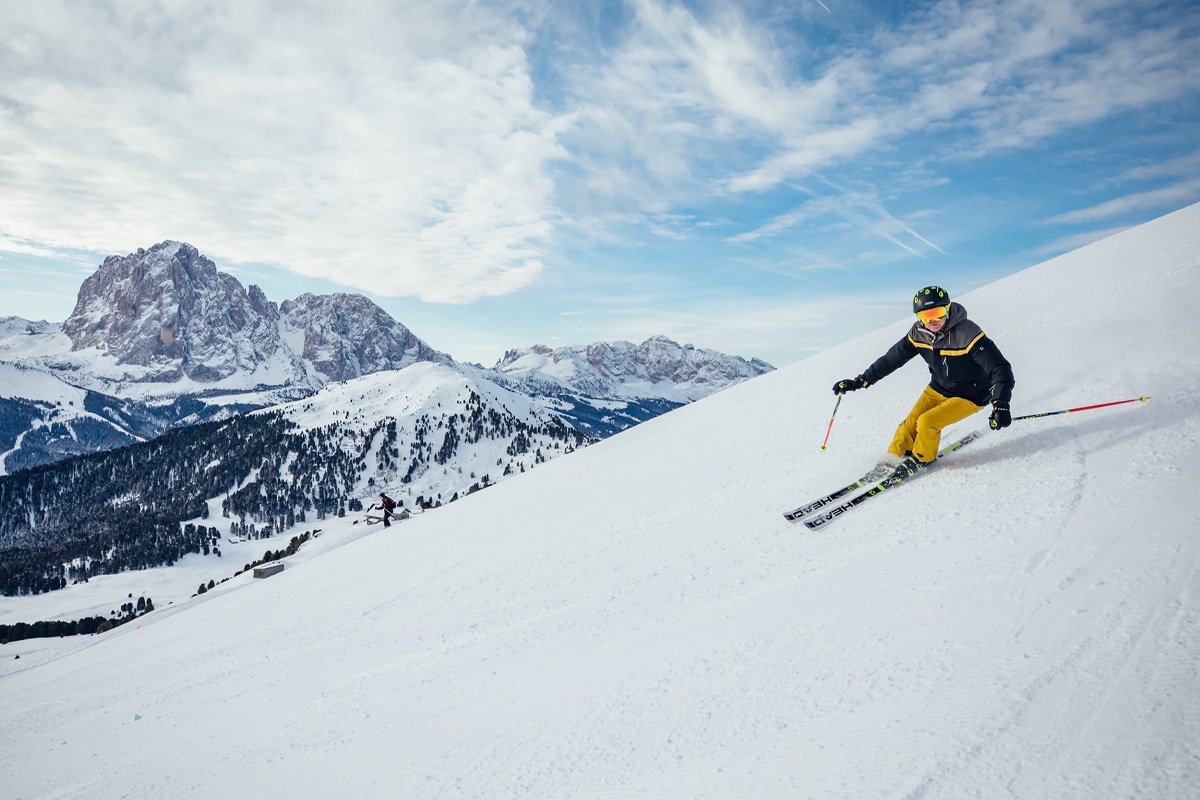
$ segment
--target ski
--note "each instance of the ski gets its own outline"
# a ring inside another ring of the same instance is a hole
[[[866,491],[814,517],[804,520],[805,526],[811,530],[819,529],[859,506],[867,500],[882,493],[923,472],[939,460],[978,439],[984,434],[980,431],[974,431],[939,451],[934,462],[924,463],[909,459],[895,469],[893,473]]]
[[[861,488],[874,483],[888,476],[895,467],[880,463],[856,481],[788,512],[784,513],[784,517],[788,520],[794,522],[831,503]]]

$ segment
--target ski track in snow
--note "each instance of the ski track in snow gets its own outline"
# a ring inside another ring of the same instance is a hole
[[[1011,719],[973,725],[976,731],[917,779],[905,798],[925,797],[941,785],[957,785],[986,774],[988,764],[1018,764],[1036,754],[1045,763],[1044,776],[1062,775],[1092,740],[1123,739],[1125,725],[1165,687],[1187,686],[1196,673],[1195,665],[1165,671],[1159,653],[1178,647],[1178,634],[1186,617],[1195,611],[1177,597],[1187,597],[1197,571],[1197,548],[1177,545],[1167,560],[1172,572],[1161,590],[1152,586],[1162,575],[1125,576],[1126,587],[1115,609],[1111,609],[1102,631],[1128,639],[1115,655],[1106,652],[1112,645],[1096,635],[1068,642],[1067,648],[1038,646],[1022,657],[1033,664],[1032,676],[1010,701]],[[1090,590],[1109,584],[1105,578],[1088,585],[1085,578],[1109,570],[1120,576],[1132,562],[1128,540],[1089,544],[1100,549],[1088,566],[1081,566],[1078,557],[1055,570],[1058,553],[1078,552],[1089,543],[1080,540],[1096,529],[1090,521],[1078,521],[1077,515],[1089,493],[1084,451],[1078,450],[1080,469],[1074,492],[1064,498],[1061,522],[1036,517],[1034,530],[1054,530],[1048,549],[1035,555],[1027,579],[1013,597],[1025,611],[1011,638],[1012,645],[1043,636],[1037,629],[1048,616],[1058,620],[1091,612],[1085,599]],[[1105,752],[1103,779],[1078,783],[1045,780],[1039,786],[1025,786],[1018,775],[971,790],[970,796],[1151,796],[1137,771],[1147,765],[1136,753]],[[1043,713],[1051,707],[1057,717],[1049,729],[1071,732],[1065,739],[1047,740],[1032,748],[1027,740],[1013,747],[1011,731],[1041,727],[1029,723],[1030,716]],[[1063,682],[1078,672],[1096,673],[1101,692],[1081,706],[1078,693],[1070,692],[1070,706],[1054,699]],[[985,686],[968,685],[964,699],[988,694]],[[1137,691],[1140,682],[1130,677],[1150,672],[1149,690]],[[1115,717],[1121,720],[1121,729],[1095,730]],[[1007,642],[997,641],[991,650],[999,663]],[[1102,474],[1121,474],[1109,464]],[[1190,726],[1197,721],[1193,711],[1184,724]],[[1063,479],[1069,474],[1060,468],[1056,473]]]
[[[915,364],[843,402],[827,453],[820,451],[835,378],[866,365],[903,333],[905,322],[713,396],[389,530],[330,519],[321,538],[266,582],[241,577],[103,636],[15,643],[0,653],[0,799],[232,796],[462,798],[885,798],[895,800],[1190,797],[1200,788],[1200,546],[1194,488],[1200,485],[1200,358],[1194,308],[1200,305],[1200,210],[1198,206],[986,287],[963,301],[1015,365],[1017,415],[1148,394],[1146,404],[1024,421],[986,436],[917,479],[814,533],[782,520],[780,512],[857,476],[882,448],[927,378]],[[1024,300],[1034,284],[1055,313],[1029,315]],[[987,424],[982,413],[945,436]]]

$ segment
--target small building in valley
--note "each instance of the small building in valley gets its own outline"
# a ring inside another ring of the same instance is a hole
[[[253,568],[253,578],[266,578],[283,571],[285,565],[281,562],[273,562],[263,565]]]

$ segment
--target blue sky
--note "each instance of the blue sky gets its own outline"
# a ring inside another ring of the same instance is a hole
[[[226,270],[279,302],[304,292],[362,291],[437,349],[490,365],[509,347],[645,338],[656,334],[782,365],[906,315],[913,290],[934,282],[957,294],[1200,199],[1200,10],[1184,2],[857,2],[427,2],[268,2],[45,2],[0,4],[0,314],[61,321],[71,312],[79,284],[104,258],[170,239],[188,241]]]

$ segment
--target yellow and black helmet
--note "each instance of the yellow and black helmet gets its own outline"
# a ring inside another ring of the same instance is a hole
[[[926,309],[948,305],[951,301],[949,294],[943,288],[936,286],[927,286],[917,292],[913,299],[913,314]]]

